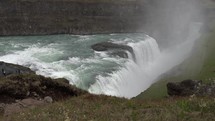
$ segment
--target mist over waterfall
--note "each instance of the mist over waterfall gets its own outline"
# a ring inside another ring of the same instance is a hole
[[[160,51],[156,42],[157,41],[148,36],[146,40],[135,43],[129,43],[127,44],[133,48],[136,59],[134,60],[131,55],[127,63],[126,61],[125,67],[116,72],[112,73],[105,77],[103,76],[98,75],[96,78],[96,83],[92,85],[88,90],[92,93],[101,94],[113,95],[115,96],[132,97],[143,91],[143,89],[145,89],[149,87],[151,82],[150,81],[150,76],[148,72],[150,68],[150,65],[154,62],[156,58],[160,56]]]
[[[135,43],[128,43],[128,45],[132,47],[136,56],[136,60],[130,57],[128,62],[126,62],[125,67],[116,72],[112,73],[105,77],[100,75],[96,76],[96,82],[89,87],[89,92],[97,94],[101,94],[112,95],[122,97],[131,98],[137,95],[147,89],[150,85],[154,83],[158,80],[160,76],[179,64],[183,62],[189,55],[191,51],[195,41],[199,36],[199,30],[202,24],[198,23],[194,23],[190,27],[190,35],[187,40],[173,47],[167,48],[161,52],[156,40],[148,36],[146,40]]]
[[[150,33],[151,37],[136,43],[130,43],[126,44],[133,48],[136,58],[135,62],[132,58],[125,64],[126,66],[120,70],[116,72],[112,73],[105,77],[100,75],[96,77],[96,82],[89,87],[89,92],[99,94],[104,94],[117,96],[129,98],[136,96],[148,88],[159,79],[159,77],[167,72],[184,61],[189,55],[191,51],[196,39],[200,36],[200,29],[202,25],[202,20],[197,18],[201,18],[201,15],[199,14],[198,1],[196,0],[164,0],[160,1],[156,1],[157,9],[153,11],[154,7],[148,9],[149,13],[148,24],[154,31]],[[151,38],[154,37],[155,39]]]

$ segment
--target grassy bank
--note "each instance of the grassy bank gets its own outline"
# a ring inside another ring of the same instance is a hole
[[[80,121],[84,120],[89,121],[111,121],[109,120],[118,121],[136,121],[141,120],[149,121],[147,120],[160,121],[171,121],[175,120],[175,121],[179,120],[181,121],[185,120],[202,121],[208,120],[209,121],[215,120],[215,100],[211,98],[195,98],[197,97],[189,98],[176,98],[172,98],[157,100],[128,100],[114,97],[102,96],[85,95],[78,97],[72,98],[64,102],[58,102],[47,106],[25,111],[15,115],[11,116],[11,121],[72,121],[76,120]]]

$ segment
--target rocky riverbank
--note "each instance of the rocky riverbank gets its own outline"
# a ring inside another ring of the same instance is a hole
[[[1,62],[0,67],[3,70],[0,75],[0,112],[4,114],[4,116],[7,116],[12,114],[18,112],[22,111],[23,109],[35,107],[43,105],[57,101],[62,101],[67,99],[71,97],[78,96],[85,94],[87,94],[87,92],[77,88],[69,84],[69,81],[65,79],[56,79],[46,78],[42,76],[36,74],[28,68],[13,64],[12,64]]]
[[[0,76],[0,116],[3,115],[3,119],[7,120],[11,120],[10,117],[27,109],[32,109],[36,107],[44,106],[50,103],[57,102],[64,102],[71,99],[71,98],[76,99],[83,98],[83,100],[89,100],[83,102],[88,103],[88,101],[95,100],[100,100],[102,99],[111,101],[116,100],[123,101],[124,104],[128,100],[107,96],[98,96],[90,94],[69,84],[69,81],[65,79],[53,79],[44,77],[36,74],[28,68],[18,65],[1,62],[0,68],[4,70]],[[215,84],[202,84],[201,81],[185,80],[179,83],[168,83],[167,86],[168,94],[171,96],[178,96],[185,97],[193,95],[203,97],[215,97],[214,93],[215,89]],[[7,73],[9,69],[12,73]],[[118,45],[113,47],[118,47]],[[69,109],[72,110],[74,109]]]

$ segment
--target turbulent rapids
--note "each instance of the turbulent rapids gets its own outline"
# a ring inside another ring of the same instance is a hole
[[[160,50],[156,40],[146,35],[140,33],[136,34],[117,34],[95,35],[80,36],[68,35],[37,36],[13,37],[0,37],[0,61],[2,61],[22,65],[30,68],[38,74],[54,78],[65,78],[69,80],[71,84],[95,94],[103,94],[129,98],[133,97],[144,91],[152,84],[157,81],[160,76],[182,62],[188,57],[194,43],[198,36],[198,29],[192,27],[192,31],[190,35],[184,42],[174,46]],[[129,46],[133,48],[135,59],[133,58],[131,53],[127,52],[129,58],[123,58],[115,56],[112,56],[106,52],[98,52],[94,51],[89,47],[92,45],[99,42],[106,42],[106,41]],[[196,24],[195,27],[199,27]]]

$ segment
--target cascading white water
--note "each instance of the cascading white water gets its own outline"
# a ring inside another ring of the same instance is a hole
[[[96,78],[97,80],[95,84],[91,85],[90,89],[89,87],[89,92],[97,94],[104,94],[118,96],[123,96],[129,98],[140,93],[140,92],[149,87],[151,83],[147,81],[150,80],[147,73],[147,70],[152,62],[160,55],[160,51],[156,42],[157,41],[148,36],[146,40],[135,43],[132,42],[127,44],[133,48],[136,59],[134,61],[131,55],[128,61],[125,66],[125,67],[118,71],[110,74],[106,77],[99,75]]]
[[[136,58],[136,62],[131,58],[126,64],[126,66],[120,70],[112,73],[105,77],[100,75],[96,76],[96,82],[89,88],[89,92],[97,94],[103,94],[117,96],[122,97],[131,98],[137,95],[148,88],[152,84],[156,81],[157,78],[168,71],[175,66],[183,62],[189,55],[192,49],[193,45],[195,41],[199,36],[199,31],[201,24],[197,23],[191,26],[189,36],[184,42],[174,47],[168,48],[161,52],[160,51],[158,45],[154,39],[149,36],[145,41],[141,41],[137,43],[128,43],[128,45],[132,47],[134,51]]]

